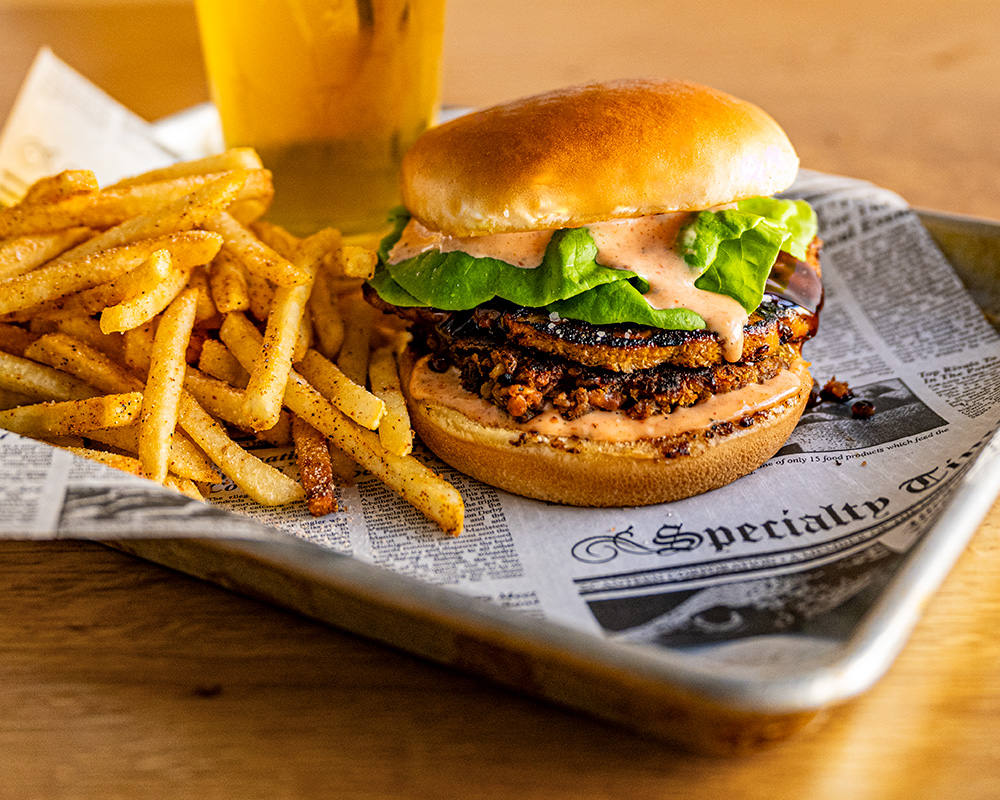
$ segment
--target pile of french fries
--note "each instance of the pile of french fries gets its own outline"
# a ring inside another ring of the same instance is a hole
[[[254,151],[243,148],[139,175],[101,189],[90,171],[74,170],[38,180],[17,205],[0,210],[0,426],[202,498],[223,474],[261,505],[282,505],[305,500],[314,516],[336,511],[335,485],[353,482],[358,466],[369,471],[451,535],[462,531],[464,510],[458,490],[412,456],[412,432],[400,389],[396,358],[408,334],[386,321],[376,321],[359,288],[375,267],[373,251],[343,244],[338,230],[324,229],[303,240],[261,219],[274,192],[271,177]],[[300,477],[297,482],[252,454],[251,439],[278,445],[294,444]]]

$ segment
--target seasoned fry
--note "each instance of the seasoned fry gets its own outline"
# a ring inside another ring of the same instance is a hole
[[[353,486],[356,482],[356,477],[360,469],[357,463],[346,454],[332,442],[327,440],[333,478],[334,482],[341,486]]]
[[[78,456],[125,472],[137,476],[142,476],[142,469],[138,459],[121,454],[105,451],[96,450],[89,448],[73,446],[62,446],[62,448]]]
[[[299,373],[324,396],[346,415],[363,427],[373,430],[379,427],[386,410],[385,403],[379,398],[357,383],[348,379],[339,368],[315,350],[310,350],[297,365]]]
[[[80,380],[66,373],[35,361],[0,351],[0,388],[27,396],[33,401],[62,401],[83,399],[95,396],[99,393],[92,387]]]
[[[27,273],[89,238],[92,234],[91,229],[84,227],[74,227],[50,233],[27,235],[0,241],[0,280]]]
[[[296,455],[301,481],[306,493],[306,503],[311,515],[315,517],[325,516],[338,510],[329,448],[325,436],[298,417],[293,415],[291,423]]]
[[[281,226],[267,221],[257,221],[251,225],[251,229],[261,241],[287,259],[292,259],[301,240]]]
[[[0,323],[0,350],[15,355],[22,355],[27,347],[38,337],[30,332],[16,326],[4,323]]]
[[[96,193],[74,194],[43,203],[25,203],[0,211],[0,237],[50,232],[80,225],[100,229],[113,229],[117,226],[129,226],[151,214],[157,215],[177,204],[191,206],[203,205],[202,198],[204,191],[212,184],[208,176],[196,176],[187,178],[118,188],[110,188]],[[234,182],[238,187],[219,207],[225,207],[241,193],[250,176],[250,171],[236,170],[214,178]],[[114,242],[110,247],[138,238],[134,237]],[[170,232],[160,227],[151,233]],[[181,230],[172,226],[169,230]]]
[[[247,281],[249,300],[249,309],[252,315],[259,321],[266,321],[270,312],[275,292],[274,287],[265,279],[253,274],[247,274]]]
[[[175,490],[179,493],[195,500],[205,500],[194,481],[174,475],[168,474],[164,482],[164,485]]]
[[[329,279],[325,270],[318,270],[308,305],[315,334],[316,347],[322,355],[331,360],[335,360],[343,344],[345,333],[345,325],[336,299],[331,292]]]
[[[138,327],[126,331],[121,335],[124,342],[124,348],[123,361],[138,375],[144,376],[148,373],[150,356],[158,320],[154,319]]]
[[[234,311],[247,311],[250,307],[250,299],[246,271],[240,262],[228,250],[221,250],[213,260],[210,268],[209,283],[212,298],[219,313],[224,314]]]
[[[22,199],[22,204],[40,204],[57,202],[64,199],[79,195],[93,194],[99,191],[99,184],[93,172],[89,170],[66,170],[51,176],[46,176],[39,179],[29,187]]]
[[[185,373],[184,386],[201,405],[214,417],[244,430],[250,431],[243,410],[244,393],[226,382],[213,377],[195,368],[188,366]],[[273,428],[258,432],[258,438],[279,446],[291,443],[290,415],[283,409],[278,422]]]
[[[38,397],[32,397],[1,387],[0,388],[0,409],[7,409],[24,405],[28,405],[38,400]]]
[[[198,368],[211,376],[239,388],[245,388],[249,379],[249,375],[236,358],[222,342],[214,339],[208,339],[203,344],[198,363]]]
[[[139,432],[139,459],[146,477],[161,483],[166,479],[171,441],[177,423],[179,403],[184,381],[186,351],[195,319],[197,300],[197,290],[187,289],[173,301],[163,314],[154,339],[148,376],[144,392]]]
[[[180,421],[185,430],[221,470],[254,500],[264,505],[282,505],[298,501],[304,497],[304,491],[299,484],[276,469],[264,463],[235,443],[188,392],[182,395]]]
[[[171,444],[168,464],[171,473],[194,481],[212,483],[218,481],[218,475],[210,462],[182,431],[175,431]],[[130,454],[138,455],[139,439],[138,423],[121,427],[97,431],[89,431],[86,435],[88,439],[110,446]]]
[[[280,255],[257,238],[229,214],[222,212],[214,215],[202,223],[202,227],[215,232],[223,237],[224,248],[234,256],[249,272],[264,278],[276,285],[288,287],[306,284],[311,282],[310,274]]]
[[[344,278],[369,279],[373,276],[378,258],[377,253],[372,249],[351,245],[346,245],[328,254],[324,260],[324,266],[333,277]]]
[[[281,406],[282,395],[292,363],[293,350],[297,334],[311,290],[311,281],[324,254],[340,240],[340,233],[333,229],[324,229],[300,242],[294,262],[295,267],[307,275],[309,282],[301,286],[288,287],[282,286],[276,290],[259,355],[253,363],[246,391],[245,410],[252,430],[267,430],[276,423]]]
[[[198,159],[177,163],[120,180],[109,189],[146,183],[152,183],[192,175],[209,175],[236,169],[255,170],[263,169],[263,165],[259,156],[253,148],[241,147],[243,148],[231,148],[223,152]]]
[[[46,364],[76,377],[100,391],[107,393],[118,393],[136,391],[141,391],[143,384],[133,373],[98,350],[64,333],[51,333],[41,337],[26,349],[24,357]]]
[[[364,385],[368,369],[369,350],[373,323],[373,308],[362,302],[350,305],[345,316],[345,336],[336,364],[346,376],[356,383]]]
[[[152,319],[167,307],[186,285],[191,271],[176,267],[171,269],[167,276],[152,288],[103,310],[100,317],[100,325],[102,333],[120,332],[136,328]],[[150,258],[170,260],[168,251],[157,251]]]
[[[100,329],[99,322],[91,316],[62,316],[55,320],[55,331],[62,332],[83,341],[115,359],[122,360],[125,356],[125,345],[123,335],[118,333],[104,334]]]
[[[142,263],[115,279],[81,292],[75,297],[75,304],[83,314],[90,315],[155,288],[169,277],[173,269],[173,263],[168,250],[162,249],[154,252]]]
[[[67,261],[79,259],[107,249],[121,246],[142,240],[190,230],[229,205],[245,186],[249,175],[246,171],[237,170],[224,174],[199,187],[190,193],[140,216],[132,217],[73,248],[52,263],[56,265]],[[199,263],[208,263],[214,255],[214,250],[212,255]]]
[[[200,325],[216,320],[218,313],[210,292],[208,281],[208,272],[206,267],[200,265],[193,268],[189,276],[188,287],[196,290],[196,323]]]
[[[116,279],[139,266],[158,250],[166,250],[174,261],[189,268],[198,263],[208,263],[219,249],[222,240],[215,234],[198,231],[189,231],[145,240],[70,259],[63,258],[48,264],[28,274],[9,279],[0,284],[0,314],[31,308],[71,293],[79,292]]]
[[[141,392],[104,395],[85,399],[60,402],[49,402],[17,407],[0,412],[0,427],[25,436],[42,437],[80,434],[99,429],[118,427],[129,424],[138,418],[142,400]]]
[[[386,346],[373,351],[369,365],[369,377],[372,393],[381,399],[385,405],[386,412],[378,427],[379,438],[386,450],[400,456],[406,456],[412,452],[413,436],[405,400],[402,394],[396,358],[391,347]]]

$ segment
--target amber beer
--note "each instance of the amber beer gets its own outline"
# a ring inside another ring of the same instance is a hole
[[[220,112],[226,145],[255,147],[274,176],[276,196],[267,217],[302,235],[334,224],[347,234],[374,233],[384,228],[388,210],[398,203],[398,169],[403,152],[432,121],[439,99],[444,0],[195,0],[212,96]]]

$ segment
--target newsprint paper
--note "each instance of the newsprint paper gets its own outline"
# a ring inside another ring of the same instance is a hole
[[[877,409],[871,418],[853,418],[850,403],[823,402],[807,411],[787,444],[754,474],[701,497],[653,507],[598,510],[561,507],[516,497],[480,484],[420,453],[461,491],[467,508],[466,531],[454,539],[446,536],[368,474],[338,492],[339,512],[314,520],[302,506],[278,509],[258,507],[227,481],[215,486],[204,504],[8,433],[0,437],[0,536],[110,538],[165,536],[267,538],[291,535],[399,573],[595,634],[697,652],[729,661],[820,653],[850,635],[850,630],[941,513],[973,461],[996,460],[992,438],[1000,423],[1000,341],[914,215],[900,197],[864,182],[804,172],[788,195],[807,199],[819,214],[826,296],[818,337],[805,346],[813,374],[821,384],[835,376]],[[162,133],[181,134],[176,153],[213,139],[212,134],[177,121],[154,127],[136,118],[45,51],[39,57],[0,142],[0,167],[5,188],[12,196],[38,176],[71,166],[93,168],[104,182],[172,159]],[[258,450],[257,455],[293,475],[296,461],[286,450]]]

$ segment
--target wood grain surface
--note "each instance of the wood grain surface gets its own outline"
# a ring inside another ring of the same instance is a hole
[[[1000,795],[1000,509],[995,508],[938,594],[891,672],[863,697],[827,712],[800,734],[762,753],[726,760],[680,754],[659,742],[523,697],[90,543],[0,543],[0,800],[11,798],[552,798],[994,798]],[[450,0],[443,95],[449,103],[480,105],[571,82],[622,75],[671,74],[711,83],[762,104],[785,126],[807,167],[862,177],[897,190],[916,205],[1000,220],[1000,47],[1000,4],[985,0],[754,4],[729,0],[684,5],[640,0]],[[139,113],[153,119],[206,99],[193,15],[187,3],[0,2],[0,118],[5,117],[35,49],[43,43]]]

